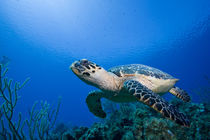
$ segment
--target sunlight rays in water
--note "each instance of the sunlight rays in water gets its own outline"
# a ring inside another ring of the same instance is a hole
[[[73,57],[77,58],[84,57],[103,59],[106,58],[113,59],[119,57],[119,56],[134,57],[141,55],[156,53],[160,51],[167,51],[172,47],[174,42],[181,39],[186,32],[190,32],[194,25],[195,20],[199,19],[199,14],[195,14],[196,16],[186,16],[185,11],[189,14],[191,11],[195,13],[195,10],[192,10],[197,5],[195,1],[189,9],[186,8],[186,3],[179,3],[183,5],[179,9],[177,3],[171,11],[168,7],[168,14],[163,14],[165,8],[159,4],[153,5],[153,3],[145,1],[140,2],[136,1],[132,3],[128,3],[124,1],[115,2],[111,1],[96,1],[92,0],[88,1],[82,0],[7,0],[1,3],[0,9],[0,14],[3,13],[4,20],[9,23],[11,28],[17,33],[27,42],[31,42],[38,48],[48,50],[54,53]],[[179,19],[184,19],[187,17],[187,20],[183,21]],[[166,3],[170,8],[170,4]],[[159,15],[165,15],[162,17]]]

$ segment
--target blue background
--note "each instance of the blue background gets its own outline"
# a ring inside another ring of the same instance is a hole
[[[16,111],[21,111],[25,116],[35,100],[47,100],[51,104],[56,103],[59,95],[63,97],[58,121],[63,121],[75,125],[89,125],[98,120],[96,117],[89,112],[85,103],[85,99],[88,93],[95,88],[87,85],[78,79],[69,69],[69,65],[74,61],[79,59],[86,58],[97,63],[107,69],[110,67],[117,65],[135,63],[145,64],[162,70],[181,80],[176,85],[188,91],[194,102],[200,101],[199,96],[194,94],[193,90],[206,84],[204,76],[210,77],[210,61],[209,57],[210,51],[210,0],[164,0],[160,1],[146,0],[86,0],[2,0],[0,3],[0,56],[8,56],[11,60],[9,67],[9,77],[19,81],[24,81],[25,78],[30,77],[31,79],[24,89],[20,91],[21,98],[18,103]],[[163,97],[170,99],[170,93]]]

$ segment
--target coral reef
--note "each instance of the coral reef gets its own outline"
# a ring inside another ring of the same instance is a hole
[[[55,124],[55,122],[57,118],[60,106],[60,99],[59,101],[56,109],[54,109],[46,102],[41,102],[40,106],[42,106],[38,109],[36,109],[37,103],[39,102],[35,102],[30,112],[29,113],[29,119],[24,120],[20,112],[19,111],[18,118],[19,119],[15,119],[14,115],[15,113],[15,108],[20,97],[18,93],[19,90],[22,89],[29,80],[29,78],[27,78],[21,85],[19,82],[15,82],[13,88],[12,86],[13,81],[12,79],[8,79],[6,76],[8,69],[5,65],[0,64],[0,116],[1,122],[0,139],[5,140],[10,139],[17,140],[21,140],[32,139],[30,140],[38,139],[42,140],[45,139],[49,139],[49,134],[51,129],[52,130]],[[24,132],[25,129],[27,133]],[[28,126],[26,129],[26,125]]]
[[[119,104],[118,111],[114,105],[106,105],[105,109],[112,110],[114,112],[110,112],[108,116],[105,120],[101,122],[95,123],[89,128],[85,127],[78,127],[71,129],[67,129],[65,133],[64,131],[62,136],[55,138],[55,140],[59,140],[60,137],[66,140],[177,140],[188,139],[193,140],[198,139],[207,140],[210,136],[210,132],[208,131],[210,127],[210,105],[208,104],[185,103],[175,98],[170,102],[178,107],[181,111],[188,115],[191,121],[191,127],[189,128],[183,127],[169,120],[164,118],[152,109],[140,103],[133,103]],[[59,132],[59,128],[55,131],[53,131],[54,135]],[[106,108],[109,106],[112,108],[110,109]],[[110,104],[110,102],[107,103]]]

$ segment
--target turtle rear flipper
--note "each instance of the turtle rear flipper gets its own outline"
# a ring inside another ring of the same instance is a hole
[[[163,116],[168,118],[172,120],[181,125],[188,127],[190,126],[190,123],[186,116],[182,113],[179,112],[174,106],[170,104],[162,98],[157,94],[156,94],[151,90],[146,87],[139,82],[134,80],[129,80],[124,82],[124,87],[128,92],[130,94],[136,97],[138,101],[140,101],[144,103],[157,111],[163,115]]]
[[[191,99],[189,95],[188,96],[187,92],[177,87],[173,87],[172,90],[171,88],[169,92],[177,97],[181,99],[185,102],[189,102]]]
[[[94,91],[90,92],[86,99],[86,102],[90,112],[91,112],[98,117],[103,118],[107,117],[106,116],[106,113],[103,111],[100,99],[101,99],[103,93],[101,91],[97,90],[98,91]]]

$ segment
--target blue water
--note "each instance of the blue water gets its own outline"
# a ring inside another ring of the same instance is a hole
[[[65,122],[74,125],[84,125],[89,126],[100,119],[89,112],[85,102],[85,99],[89,91],[96,89],[79,80],[69,69],[69,66],[73,61],[84,58],[91,60],[107,69],[113,66],[125,64],[138,63],[155,67],[168,73],[181,80],[176,84],[187,91],[192,98],[192,102],[202,102],[198,95],[194,94],[193,90],[206,84],[204,76],[210,77],[210,0],[172,1],[132,0],[112,0],[100,1],[88,0],[90,1],[80,0],[2,0],[0,3],[0,56],[8,56],[10,59],[8,76],[15,80],[22,81],[30,76],[30,80],[24,88],[20,91],[21,99],[19,99],[16,110],[22,112],[25,116],[36,100],[46,100],[51,104],[56,103],[59,96],[62,96],[61,106],[58,118],[58,122]],[[172,96],[168,93],[165,98],[170,99]]]

